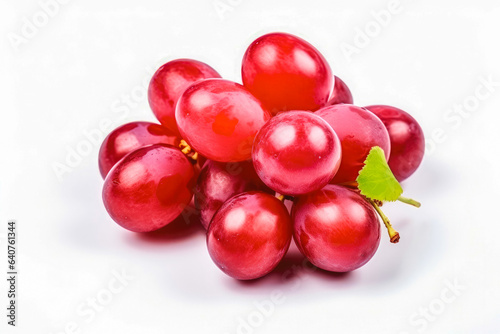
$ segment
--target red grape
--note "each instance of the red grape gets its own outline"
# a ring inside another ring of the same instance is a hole
[[[226,200],[242,192],[253,190],[269,190],[259,178],[256,173],[253,166],[252,161],[248,161],[229,163],[216,162],[209,160],[203,167],[198,178],[195,194],[195,202],[197,207],[200,211],[200,219],[203,226],[207,229],[214,214]]]
[[[352,104],[353,102],[353,98],[350,90],[346,84],[338,77],[334,76],[335,81],[334,86],[334,88],[330,97],[327,103],[327,105],[341,104],[341,103],[348,104]]]
[[[168,224],[176,218],[189,203],[192,197],[192,189],[194,181],[194,174],[193,167],[186,157],[178,148],[162,144],[156,144],[138,149],[130,153],[117,163],[108,174],[105,180],[102,194],[105,207],[113,220],[124,228],[136,232],[146,232],[156,230]]]
[[[252,156],[256,172],[267,186],[282,194],[292,195],[303,194],[315,190],[320,189],[330,181],[337,171],[341,162],[342,151],[339,139],[327,122],[312,113],[304,111],[291,111],[286,113],[282,113],[273,118],[263,126],[255,139]]]
[[[220,78],[220,75],[211,67],[205,63],[189,59],[178,59],[168,62],[160,67],[153,76],[149,85],[148,96],[150,107],[160,123],[178,135],[179,134],[175,119],[175,109],[178,99],[186,88],[193,83],[200,80],[208,78]]]
[[[390,154],[390,140],[389,135],[384,125],[379,118],[369,111],[363,108],[347,104],[336,104],[321,109],[314,113],[327,121],[337,134],[341,142],[342,148],[342,160],[338,172],[330,183],[342,183],[355,181],[371,148],[374,146],[380,146],[384,151],[387,160]]]
[[[365,107],[379,117],[386,127],[388,131],[391,143],[391,151],[388,163],[394,175],[399,181],[403,181],[413,174],[420,164],[423,158],[425,149],[425,142],[423,130],[415,119],[408,113],[400,109],[391,106],[381,105],[374,105]]]
[[[225,202],[215,215],[209,227],[207,235],[207,244],[209,253],[212,259],[219,268],[229,276],[242,280],[256,279],[265,275],[275,268],[279,262],[284,256],[290,245],[292,234],[291,220],[288,211],[282,202],[273,196],[262,192],[253,191],[240,194]]]
[[[331,70],[325,59],[316,48],[301,38],[285,33],[271,33],[258,38],[249,46],[243,58],[242,67],[242,78],[244,86],[260,100],[273,115],[280,111],[297,110],[315,110],[325,105],[332,89],[333,81]]]
[[[207,79],[196,83],[187,88],[178,102],[176,113],[176,118],[178,126],[183,138],[200,154],[212,160],[224,162],[231,162],[248,160],[251,156],[251,147],[256,133],[270,117],[268,113],[257,99],[241,85],[233,82],[221,79]]]
[[[111,168],[122,158],[127,154],[143,146],[162,143],[177,146],[180,140],[170,131],[166,128],[157,124],[146,122],[132,122],[123,125],[112,131],[104,140],[100,148],[98,160],[100,173],[104,179]]]
[[[372,258],[378,248],[381,236],[380,225],[376,211],[361,195],[347,188],[335,185],[328,185],[322,189],[296,198],[292,210],[292,218],[294,225],[293,237],[301,253],[309,259],[313,264],[322,269],[337,272],[348,272],[363,266]]]

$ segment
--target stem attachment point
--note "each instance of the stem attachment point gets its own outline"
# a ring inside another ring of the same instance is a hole
[[[372,200],[368,198],[367,199],[372,205],[375,209],[381,218],[388,231],[391,243],[398,243],[400,239],[400,235],[399,234],[392,226],[389,219],[388,218],[382,211],[378,205]]]
[[[179,144],[179,148],[184,155],[194,164],[196,163],[199,157],[199,156],[198,152],[194,151],[190,146],[185,140],[181,139],[181,140]]]
[[[187,142],[183,139],[182,138],[179,145],[179,149],[180,147],[182,153],[186,155],[190,153],[192,149],[191,148]]]

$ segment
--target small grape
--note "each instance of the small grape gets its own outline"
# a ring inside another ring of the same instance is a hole
[[[353,98],[350,90],[346,84],[338,77],[334,76],[335,83],[334,84],[334,88],[326,105],[328,106],[331,105],[344,103],[345,104],[353,104]]]
[[[389,158],[388,163],[394,175],[400,182],[406,179],[413,174],[420,164],[423,158],[425,150],[425,142],[423,130],[415,119],[411,115],[404,111],[394,107],[383,105],[373,105],[364,108],[369,110],[379,117],[386,127],[389,134],[391,145],[391,152]]]

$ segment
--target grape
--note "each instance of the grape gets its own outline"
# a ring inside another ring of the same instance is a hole
[[[367,110],[353,105],[345,104],[337,104],[320,109],[314,113],[327,121],[337,134],[342,144],[342,160],[339,170],[331,182],[336,184],[355,181],[358,175],[370,150],[374,145],[383,148],[386,159],[388,159],[390,154],[390,142],[389,135],[383,123],[374,114]]]
[[[291,220],[287,210],[283,203],[273,196],[262,192],[251,191],[237,195],[224,203],[216,213],[209,227],[207,235],[207,245],[210,256],[217,266],[225,273],[234,278],[242,280],[256,279],[265,275],[275,268],[288,250],[292,236],[292,229]]]
[[[175,147],[162,144],[156,144],[138,149],[128,154],[111,169],[105,180],[102,194],[105,207],[113,220],[126,229],[136,232],[146,232],[156,230],[168,224],[176,218],[189,203],[192,197],[192,189],[194,185],[194,174],[193,167],[183,153]]]
[[[331,70],[325,59],[316,48],[301,38],[285,33],[271,33],[258,38],[249,46],[243,58],[242,67],[242,78],[244,86],[260,100],[273,115],[280,111],[299,110],[316,110],[326,104],[332,89],[333,81]]]
[[[246,191],[257,190],[269,191],[256,174],[251,161],[228,163],[217,162],[209,160],[203,167],[198,178],[195,194],[196,207],[200,210],[200,220],[203,226],[207,229],[212,217],[224,202],[235,195]]]
[[[328,123],[313,113],[302,111],[291,111],[286,113],[282,113],[273,118],[261,128],[255,140],[252,155],[255,169],[258,175],[267,186],[282,194],[292,195],[303,194],[315,190],[320,189],[330,181],[340,167],[342,151],[339,139]]]
[[[348,104],[352,104],[353,102],[353,98],[350,90],[346,84],[338,77],[334,76],[335,83],[334,84],[334,88],[327,103],[327,105],[341,104],[341,103]]]
[[[269,113],[265,110],[257,99],[241,85],[233,82],[221,79],[207,79],[192,85],[186,89],[178,102],[176,113],[177,123],[182,136],[197,152],[211,160],[226,162],[232,162],[249,160],[251,156],[251,147],[256,133],[270,117]]]
[[[361,195],[349,189],[336,185],[328,185],[322,189],[296,198],[292,208],[293,232],[294,241],[303,255],[309,259],[315,266],[325,270],[337,272],[348,272],[363,266],[372,258],[378,248],[381,236],[380,225],[376,211]]]
[[[132,122],[123,125],[112,131],[104,140],[100,148],[98,160],[100,173],[104,179],[111,168],[122,158],[128,153],[147,145],[163,143],[176,146],[179,145],[179,139],[170,131],[166,128],[157,124],[146,122]]]
[[[175,108],[178,100],[183,91],[190,85],[197,81],[208,78],[220,78],[220,75],[211,67],[205,63],[189,59],[179,59],[168,62],[160,67],[153,76],[150,82],[148,90],[148,97],[150,106],[153,112],[162,125],[173,131],[176,135],[180,136],[175,119]]]
[[[161,241],[166,242],[189,236],[196,232],[205,232],[201,226],[199,212],[195,207],[193,199],[184,209],[179,216],[162,228],[146,233],[140,233],[139,238],[146,241],[158,242]]]
[[[425,149],[425,142],[423,130],[415,119],[411,115],[404,111],[394,107],[383,105],[373,105],[373,106],[364,107],[369,110],[379,117],[386,127],[388,131],[391,143],[391,151],[388,163],[394,175],[399,181],[403,181],[413,174],[420,164],[423,158]]]

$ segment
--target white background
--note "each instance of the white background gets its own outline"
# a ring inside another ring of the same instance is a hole
[[[376,22],[377,13],[390,8],[390,1],[287,1],[213,0],[199,1],[123,0],[119,1],[73,0],[54,8],[45,22],[42,2],[5,0],[0,5],[1,48],[0,57],[0,255],[0,297],[2,333],[67,333],[490,333],[500,332],[499,208],[500,78],[500,4],[493,0],[402,1],[383,26]],[[104,136],[99,127],[109,119],[114,127],[132,120],[154,120],[145,97],[145,88],[154,70],[167,60],[188,56],[209,63],[227,79],[240,81],[240,62],[246,46],[259,35],[273,30],[294,33],[313,43],[328,59],[334,72],[351,87],[356,105],[387,103],[407,110],[422,124],[428,143],[428,152],[419,170],[404,184],[405,194],[424,203],[420,210],[399,203],[383,206],[402,236],[399,244],[391,245],[385,232],[378,252],[366,266],[345,276],[301,268],[299,257],[291,255],[277,271],[258,281],[243,284],[224,275],[209,259],[202,229],[195,227],[146,239],[122,229],[109,218],[100,199],[102,182],[97,165],[98,145],[86,139]],[[19,244],[18,328],[6,326],[6,220],[17,219]],[[110,294],[108,286],[121,270],[131,277],[118,293]],[[73,166],[60,176],[53,169],[57,164],[66,164],[69,158]],[[100,297],[99,311],[92,314],[88,301]],[[269,306],[274,291],[283,294],[279,302]],[[357,50],[350,56],[341,50],[348,44]],[[292,265],[300,267],[292,278],[286,273]],[[262,312],[255,304],[264,302],[268,311]],[[80,159],[71,156],[72,150],[81,150]],[[371,34],[363,43],[360,30]],[[453,111],[454,106],[462,106],[462,115]],[[489,90],[484,81],[496,82]],[[14,35],[25,39],[16,44]],[[35,21],[35,30],[25,27]],[[221,13],[215,6],[226,4]]]

